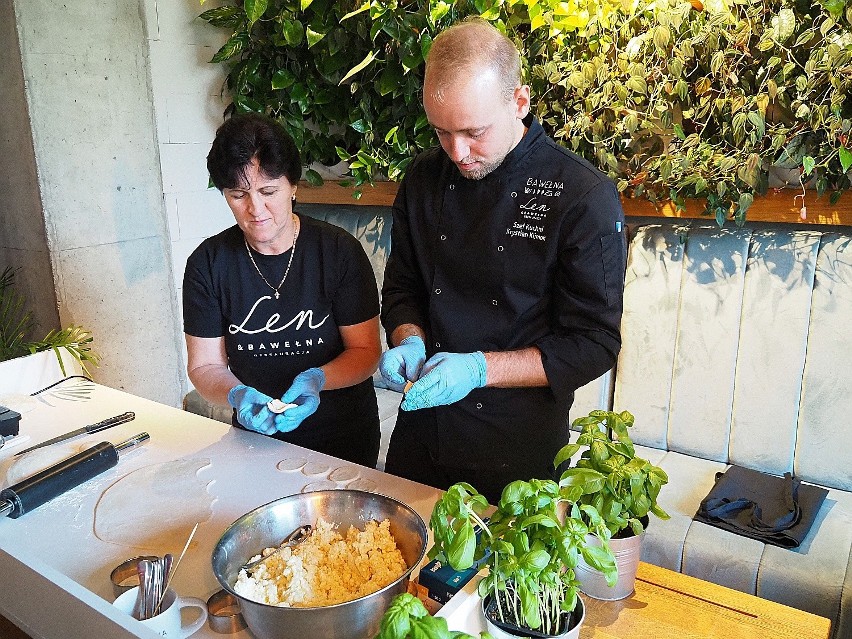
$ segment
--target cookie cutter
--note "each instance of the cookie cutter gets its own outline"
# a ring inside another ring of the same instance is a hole
[[[233,595],[225,590],[219,590],[209,597],[207,601],[208,623],[213,631],[222,634],[229,634],[238,632],[247,627],[246,623],[241,613],[239,600]]]
[[[112,570],[110,575],[114,596],[117,597],[123,593],[135,587],[140,585],[138,572],[137,568],[140,561],[145,560],[160,560],[155,556],[138,556],[126,560],[121,563]]]

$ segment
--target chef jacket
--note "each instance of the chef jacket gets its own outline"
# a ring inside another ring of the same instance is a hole
[[[620,324],[626,253],[620,198],[612,182],[586,161],[555,143],[531,115],[523,122],[529,130],[496,170],[480,180],[465,179],[440,147],[419,154],[408,168],[393,205],[392,247],[382,289],[382,322],[389,336],[400,324],[412,323],[425,330],[427,357],[439,352],[508,351],[534,346],[540,350],[549,388],[480,388],[456,403],[406,414],[406,419],[435,419],[430,452],[439,464],[463,469],[499,465],[525,479],[531,470],[551,469],[556,451],[568,441],[567,415],[575,389],[611,369],[620,348]]]

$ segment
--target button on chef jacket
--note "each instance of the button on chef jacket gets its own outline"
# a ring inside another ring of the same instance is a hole
[[[611,369],[620,348],[620,324],[626,249],[623,233],[623,212],[613,183],[586,161],[553,142],[533,117],[527,116],[527,133],[495,171],[480,180],[465,179],[440,147],[423,152],[411,163],[394,203],[392,245],[382,292],[382,321],[389,335],[401,324],[412,323],[425,329],[427,357],[439,352],[506,351],[532,346],[540,348],[549,388],[479,388],[452,405],[416,411],[405,418],[436,420],[436,438],[429,446],[438,463],[458,468],[502,467],[526,480],[550,469],[556,452],[568,440],[567,415],[575,389]]]

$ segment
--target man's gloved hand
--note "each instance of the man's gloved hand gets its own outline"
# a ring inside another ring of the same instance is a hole
[[[419,336],[408,336],[399,345],[384,352],[380,358],[379,369],[381,375],[391,389],[401,392],[408,380],[414,381],[418,379],[420,371],[426,359],[425,344]]]
[[[295,429],[308,417],[316,411],[320,403],[320,393],[326,382],[325,372],[318,368],[312,368],[298,374],[290,387],[281,398],[281,402],[297,404],[297,406],[286,410],[282,413],[274,417],[275,426],[279,432],[289,432]]]
[[[228,403],[235,409],[238,422],[247,429],[267,435],[275,433],[276,427],[274,419],[275,415],[268,409],[267,404],[272,398],[265,394],[258,391],[252,387],[240,384],[232,388],[228,394]]]
[[[465,354],[451,353],[438,353],[429,359],[423,367],[424,373],[408,390],[401,405],[402,410],[415,410],[454,403],[468,395],[471,390],[485,386],[486,382],[486,362],[483,352],[477,352]]]

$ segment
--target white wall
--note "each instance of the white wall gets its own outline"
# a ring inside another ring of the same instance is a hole
[[[150,52],[150,70],[163,190],[163,199],[168,221],[168,233],[172,249],[174,284],[179,305],[182,291],[182,281],[186,259],[202,240],[234,224],[234,218],[217,189],[207,189],[206,156],[218,125],[222,123],[224,109],[229,100],[222,95],[225,78],[224,66],[208,62],[226,40],[224,31],[211,26],[196,17],[203,11],[222,4],[210,0],[202,6],[198,0],[142,0],[147,35]],[[185,372],[185,344],[181,349],[181,367]],[[189,388],[189,381],[185,377],[184,382]]]

